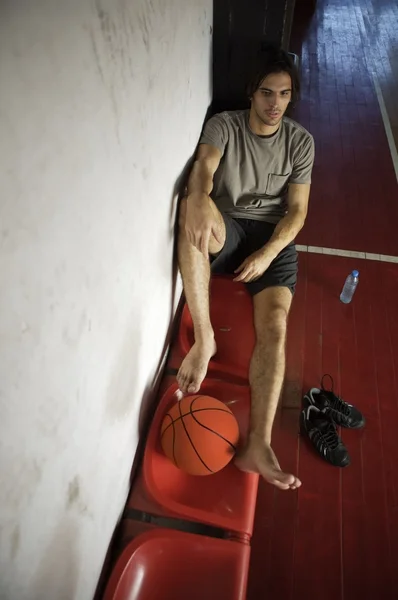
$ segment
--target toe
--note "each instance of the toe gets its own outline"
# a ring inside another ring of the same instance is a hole
[[[180,390],[182,389],[177,389],[175,393],[175,398],[176,396],[177,401],[181,401],[183,399],[184,395],[184,393]]]
[[[188,392],[187,391],[187,387],[186,383],[187,381],[186,376],[182,373],[180,371],[177,377],[177,381],[179,385],[180,390],[184,393]]]
[[[182,365],[181,365],[177,373],[176,378],[177,382],[181,388],[181,386],[184,378],[183,373]]]
[[[273,477],[272,483],[281,490],[296,489],[297,485],[296,479],[293,475],[280,472],[274,472]]]
[[[281,482],[281,481],[274,479],[276,480],[271,481],[271,483],[277,487],[279,489],[284,491],[289,490],[290,486]]]
[[[295,490],[301,487],[301,481],[299,479],[295,477],[294,481],[290,486],[291,489],[294,490]]]
[[[193,394],[194,393],[198,392],[200,388],[200,384],[194,381],[195,382],[191,382],[188,386],[188,392]]]
[[[293,485],[295,485],[295,477],[292,475],[281,472],[282,473],[278,474],[277,478],[280,482],[289,487],[290,487]]]
[[[200,389],[200,387],[202,382],[202,378],[196,374],[194,374],[187,383],[187,389],[189,393],[197,393]]]

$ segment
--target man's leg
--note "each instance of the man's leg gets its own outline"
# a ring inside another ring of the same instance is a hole
[[[251,408],[250,431],[246,446],[236,460],[237,466],[246,471],[259,473],[269,482],[281,489],[295,489],[302,484],[294,475],[282,472],[276,457],[271,447],[271,433],[277,407],[280,398],[285,372],[285,348],[287,320],[292,300],[292,295],[288,287],[270,287],[261,291],[253,297],[256,343],[250,364]]]
[[[183,361],[177,375],[177,381],[181,390],[186,393],[196,393],[205,377],[210,359],[216,353],[216,346],[214,338],[214,332],[210,321],[209,298],[210,263],[199,250],[192,245],[187,238],[185,230],[186,210],[186,198],[181,201],[180,212],[178,246],[178,260],[183,282],[184,292],[193,322],[195,343]],[[223,242],[221,245],[212,235],[209,242],[209,254],[216,254],[220,252],[225,242],[226,231],[223,218],[213,202],[212,207],[220,227],[220,236]]]

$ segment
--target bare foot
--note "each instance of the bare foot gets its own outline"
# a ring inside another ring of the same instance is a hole
[[[265,480],[282,490],[295,489],[301,486],[301,482],[298,478],[291,474],[285,473],[281,470],[279,463],[270,445],[265,442],[260,438],[251,438],[247,445],[237,457],[235,461],[236,466],[243,471],[260,474]]]
[[[198,392],[207,372],[209,362],[211,358],[215,354],[217,349],[214,338],[210,338],[208,342],[195,342],[187,355],[184,359],[177,375],[177,381],[181,391],[185,393],[194,393]]]

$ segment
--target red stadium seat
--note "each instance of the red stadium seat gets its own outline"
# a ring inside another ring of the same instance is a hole
[[[134,538],[126,547],[118,559],[112,572],[102,600],[244,600],[246,596],[246,589],[250,555],[250,547],[236,542],[166,529],[152,529]]]

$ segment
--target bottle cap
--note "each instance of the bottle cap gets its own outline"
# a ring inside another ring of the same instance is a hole
[[[358,270],[353,270],[352,272],[352,276],[356,278],[359,277],[359,273]]]

